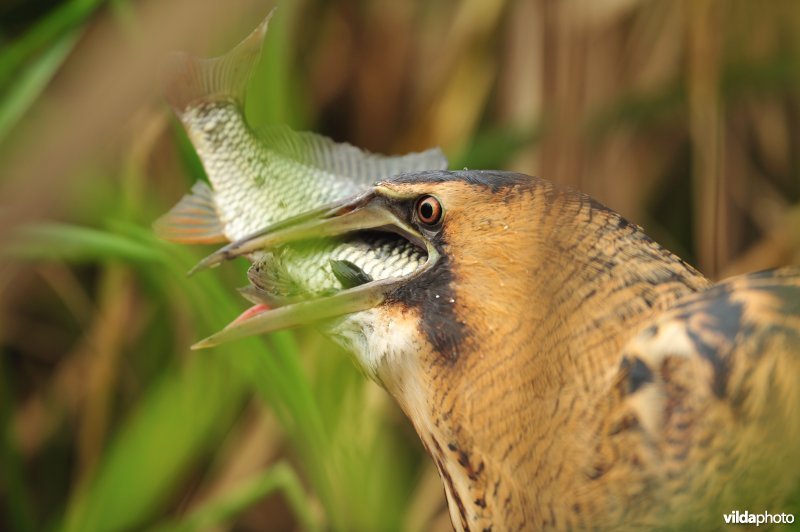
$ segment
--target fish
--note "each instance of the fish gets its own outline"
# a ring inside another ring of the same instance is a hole
[[[439,148],[398,156],[387,156],[366,151],[347,143],[339,143],[313,132],[297,132],[284,125],[271,125],[255,128],[248,124],[243,111],[247,84],[258,62],[273,10],[253,32],[228,53],[218,57],[204,59],[178,52],[170,59],[164,93],[167,100],[184,128],[204,167],[209,183],[200,181],[167,213],[153,224],[157,235],[166,240],[190,244],[236,243],[306,212],[359,194],[376,182],[394,175],[419,170],[447,169],[447,159]],[[314,239],[268,251],[253,248],[246,255],[253,263],[248,273],[251,285],[242,290],[243,295],[262,304],[280,305],[304,296],[312,297],[345,289],[360,283],[407,274],[426,262],[425,252],[405,239],[386,234],[358,238]],[[227,247],[206,258],[195,270],[215,266],[224,260]]]
[[[385,233],[376,233],[347,241],[321,241],[299,249],[293,246],[284,246],[274,251],[266,252],[254,262],[248,272],[249,281],[257,290],[244,293],[259,294],[248,299],[256,303],[267,301],[277,306],[296,301],[300,298],[319,298],[376,280],[409,275],[424,265],[427,259],[425,250],[396,235]]]

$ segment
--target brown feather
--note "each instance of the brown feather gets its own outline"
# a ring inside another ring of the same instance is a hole
[[[404,323],[418,322],[421,335],[413,361],[393,355],[378,370],[377,379],[393,394],[412,421],[442,476],[455,528],[467,530],[672,527],[686,524],[721,527],[721,512],[780,500],[797,476],[774,468],[770,456],[796,460],[798,424],[791,415],[800,405],[795,381],[800,372],[799,272],[791,270],[742,278],[715,286],[687,264],[648,238],[640,229],[582,194],[559,190],[541,179],[516,180],[503,188],[457,179],[383,183],[400,193],[435,194],[447,211],[438,243],[447,258],[447,284],[422,287],[448,298],[452,313],[438,308],[434,319],[423,304],[402,309]],[[431,318],[438,327],[457,326],[461,332],[451,338],[453,354],[445,357],[430,330]],[[398,305],[381,308],[386,323],[398,322]],[[731,488],[731,478],[759,479]],[[663,336],[682,330],[688,341]]]

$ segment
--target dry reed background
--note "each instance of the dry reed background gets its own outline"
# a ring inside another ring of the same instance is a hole
[[[181,272],[204,253],[155,242],[148,224],[171,205],[202,172],[158,93],[158,64],[169,49],[188,49],[205,56],[226,50],[259,21],[273,4],[252,0],[229,2],[86,0],[29,2],[20,0],[0,6],[0,340],[0,529],[124,530],[146,526],[183,529],[283,530],[289,528],[448,530],[441,487],[408,424],[380,390],[360,378],[344,355],[310,331],[278,335],[210,353],[187,353],[188,344],[231,319],[244,306],[231,289],[243,282],[242,267],[229,267],[186,282]],[[792,0],[573,0],[400,2],[299,0],[282,4],[271,29],[261,69],[252,84],[247,110],[252,123],[283,122],[388,154],[441,145],[455,168],[503,168],[538,175],[579,187],[646,228],[649,234],[714,278],[800,261],[800,6]]]

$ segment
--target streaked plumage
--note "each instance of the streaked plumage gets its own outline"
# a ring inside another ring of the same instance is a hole
[[[416,248],[421,263],[412,271],[387,278],[362,279],[340,290],[325,290],[302,302],[286,298],[278,309],[255,312],[201,343],[201,347],[305,323],[319,323],[330,336],[354,352],[361,368],[392,395],[410,419],[440,473],[456,530],[665,529],[722,529],[723,514],[735,510],[784,512],[787,497],[800,479],[800,417],[800,267],[748,275],[714,284],[617,214],[585,196],[519,173],[480,171],[422,171],[386,177],[364,193],[269,228],[228,248],[219,258],[230,258],[263,246],[276,255],[307,240],[314,232],[368,246],[381,231]],[[250,274],[256,287],[247,297],[272,303],[283,267],[264,263]],[[321,268],[334,253],[322,244],[310,256]],[[442,208],[440,217],[420,208],[432,198]],[[289,277],[301,282],[305,271],[297,270]]]

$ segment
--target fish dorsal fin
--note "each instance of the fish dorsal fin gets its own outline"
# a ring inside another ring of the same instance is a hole
[[[367,185],[391,176],[406,172],[425,170],[442,170],[447,168],[447,159],[439,148],[434,148],[421,152],[397,156],[388,156],[372,153],[358,148],[348,143],[338,143],[327,137],[310,132],[296,132],[283,125],[261,127],[257,133],[265,146],[297,162],[310,165],[337,175],[348,177],[358,184]]]
[[[182,52],[177,52],[172,55],[168,64],[164,90],[166,99],[179,115],[188,108],[201,103],[217,101],[232,101],[239,104],[243,102],[247,84],[259,60],[264,37],[274,10],[274,8],[256,29],[234,48],[222,56],[206,59],[198,58]]]
[[[156,233],[160,238],[175,242],[194,244],[206,244],[227,242],[228,240],[224,234],[224,228],[218,213],[212,189],[205,183],[199,180],[192,188],[192,192],[186,195],[167,213],[156,221],[153,226]]]

